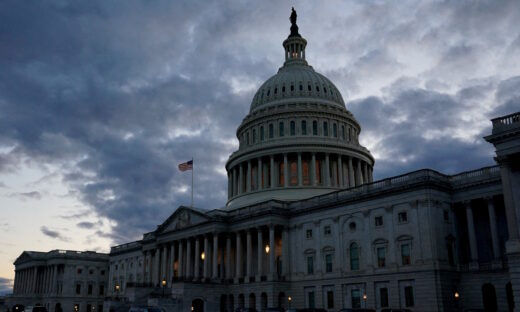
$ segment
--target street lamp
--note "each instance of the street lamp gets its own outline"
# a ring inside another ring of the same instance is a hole
[[[458,291],[455,291],[454,296],[455,300],[458,300],[460,297],[460,295]]]
[[[116,284],[115,287],[116,295],[116,299],[118,299],[118,294],[120,289],[120,285],[118,284]]]
[[[292,298],[291,296],[288,296],[289,310],[291,308],[291,304]]]
[[[164,298],[164,289],[166,285],[166,281],[164,278],[161,283],[162,287],[162,295]]]
[[[202,252],[201,255],[201,260],[205,260],[205,252]]]
[[[266,244],[265,249],[266,254],[269,254],[270,248],[269,244]]]
[[[364,306],[366,309],[366,306],[367,296],[365,292],[362,297],[364,302]]]

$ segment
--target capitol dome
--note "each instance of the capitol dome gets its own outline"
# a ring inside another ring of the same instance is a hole
[[[346,107],[340,92],[330,80],[313,69],[306,61],[305,52],[307,42],[298,32],[298,27],[294,18],[288,38],[283,42],[285,61],[277,73],[261,85],[252,100],[249,113],[237,129],[237,137],[239,141],[239,149],[230,156],[226,164],[228,175],[228,208],[235,208],[272,199],[286,200],[299,200],[341,189],[353,187],[372,181],[372,173],[374,159],[368,150],[359,144],[360,125]]]

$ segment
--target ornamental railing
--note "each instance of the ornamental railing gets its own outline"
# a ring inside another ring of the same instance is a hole
[[[520,127],[520,112],[517,112],[512,114],[492,119],[493,129],[493,135],[497,132],[506,130],[513,127]]]

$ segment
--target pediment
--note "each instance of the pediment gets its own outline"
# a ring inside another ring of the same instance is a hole
[[[15,260],[14,264],[20,264],[29,261],[33,260],[33,257],[28,253],[30,252],[25,251]]]
[[[211,220],[211,218],[202,211],[193,208],[181,206],[157,229],[156,233],[163,233],[182,229],[188,227],[203,223]]]

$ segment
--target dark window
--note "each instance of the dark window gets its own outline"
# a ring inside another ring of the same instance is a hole
[[[87,304],[86,308],[88,309],[86,311],[90,312],[91,310],[92,312],[92,305],[91,304]]]
[[[81,284],[76,284],[76,288],[75,290],[76,294],[79,294],[77,295],[81,294]]]
[[[290,123],[290,135],[293,136],[295,135],[295,123],[296,122],[292,121]]]
[[[101,275],[105,275],[105,270],[101,270],[100,273]]]
[[[317,121],[313,121],[313,135],[318,135],[318,125]]]
[[[408,244],[402,244],[401,247],[402,265],[409,265],[411,261],[410,260],[410,245]]]
[[[337,137],[337,126],[334,122],[333,127],[333,135],[336,139]]]
[[[314,309],[315,307],[315,295],[313,291],[309,292],[308,293],[308,300],[309,308],[310,308]]]
[[[274,128],[273,124],[269,124],[269,137],[271,140],[274,136]]]
[[[351,128],[348,128],[348,141],[351,141]]]
[[[356,223],[354,222],[350,222],[349,224],[349,228],[351,231],[355,231],[356,229]]]
[[[361,293],[359,289],[352,289],[351,292],[352,308],[361,308]]]
[[[291,85],[290,90],[293,91],[294,91],[294,85]]]
[[[451,241],[448,241],[447,244],[448,260],[450,265],[455,265],[454,255],[453,250],[453,245]]]
[[[260,128],[260,141],[264,141],[264,128],[262,125]]]
[[[324,91],[324,93],[327,93],[327,91],[326,87],[323,87]]]
[[[103,305],[101,304],[99,305],[98,306],[98,310],[96,311],[100,312],[103,312]]]
[[[311,86],[312,85],[308,84],[308,91],[311,91]]]
[[[282,137],[284,136],[284,124],[285,123],[281,122],[279,124],[279,136]]]
[[[306,231],[306,238],[308,239],[312,238],[312,231],[313,230],[309,229],[307,230]]]
[[[386,263],[386,252],[385,247],[378,247],[377,249],[377,253],[378,267],[385,267]]]
[[[104,295],[104,285],[100,285],[99,288],[99,295],[102,296]]]
[[[332,256],[331,254],[327,254],[325,257],[326,267],[326,273],[331,273],[332,271]]]
[[[357,244],[356,243],[352,243],[350,247],[350,266],[351,270],[359,270],[359,248]]]
[[[324,229],[324,235],[329,236],[327,235],[331,235],[331,226],[325,226]]]
[[[316,91],[319,92],[320,91],[319,86],[316,86]]]
[[[307,135],[307,128],[306,121],[304,120],[302,121],[301,122],[301,131],[302,135]]]
[[[268,97],[270,94],[270,89],[268,89],[267,94]]]
[[[413,288],[412,286],[407,286],[404,288],[405,300],[405,306],[408,307],[413,307],[414,305]]]
[[[308,256],[307,259],[307,274],[313,274],[314,270],[313,258],[312,256]]]
[[[285,91],[285,86],[283,86],[282,89],[282,93],[286,92]]]
[[[344,140],[345,140],[345,127],[343,124],[341,127],[341,139]]]
[[[303,90],[303,86],[301,83],[299,86],[299,90],[302,91]]]
[[[329,290],[328,292],[327,290],[327,309],[333,309],[334,307],[334,295],[333,291]]]
[[[77,269],[77,274],[82,274],[82,269],[80,268]],[[115,269],[117,270],[117,264]]]
[[[405,212],[399,212],[398,215],[398,219],[399,223],[406,223],[408,221],[407,218],[407,213]]]
[[[324,121],[326,122],[323,122],[323,134],[324,136],[328,136],[329,135],[328,130],[329,130],[328,127],[328,122]]]
[[[93,287],[92,283],[91,285],[90,283],[88,286],[88,295],[92,295]]]
[[[249,133],[246,133],[246,140],[248,146],[250,143],[250,138]]]
[[[388,299],[388,289],[386,288],[381,288],[379,289],[380,297],[380,303],[381,307],[387,307],[389,306]]]
[[[94,274],[94,270],[92,269],[89,270],[89,275],[93,275]]]
[[[274,94],[277,94],[277,88],[274,89]]]
[[[375,226],[382,226],[383,224],[383,217],[381,216],[376,216],[375,219]]]
[[[252,134],[252,142],[255,143],[256,141],[256,129],[253,129]]]

